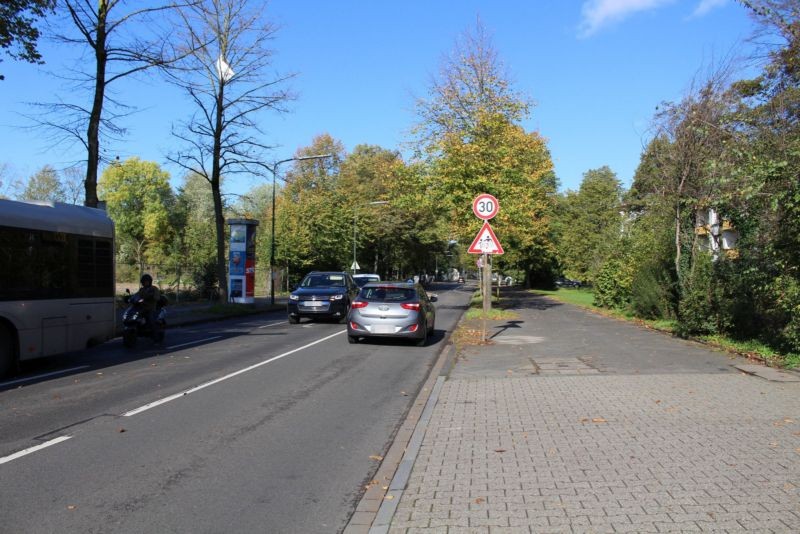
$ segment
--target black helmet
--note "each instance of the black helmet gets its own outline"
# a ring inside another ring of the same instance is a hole
[[[153,279],[152,279],[151,275],[147,274],[143,274],[140,279],[140,283],[143,285],[147,282],[151,284],[152,284]]]

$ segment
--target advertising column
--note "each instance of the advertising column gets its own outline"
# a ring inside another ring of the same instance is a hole
[[[227,222],[230,226],[229,269],[229,294],[231,302],[240,303],[254,303],[255,269],[256,260],[255,249],[256,229],[259,223],[257,220],[247,219],[228,219]]]

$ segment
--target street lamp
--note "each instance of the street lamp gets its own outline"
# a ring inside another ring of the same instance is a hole
[[[271,305],[275,304],[274,269],[275,245],[275,212],[276,182],[277,170],[278,166],[284,163],[295,161],[301,161],[327,158],[334,156],[331,154],[316,155],[290,158],[275,162],[272,166],[265,166],[271,172],[273,177],[272,188],[272,202],[271,225],[271,245],[269,271],[270,273],[270,287]]]
[[[351,269],[354,275],[357,267],[356,253],[357,243],[356,225],[358,205],[354,208],[353,227],[353,262],[351,266]],[[362,205],[362,206],[375,205],[382,205],[389,204],[389,201],[373,201]]]

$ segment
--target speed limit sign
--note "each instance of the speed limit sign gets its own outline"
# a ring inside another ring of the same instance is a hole
[[[485,220],[489,220],[496,216],[499,210],[499,204],[496,198],[489,194],[480,194],[474,199],[472,208],[475,215],[480,219]]]

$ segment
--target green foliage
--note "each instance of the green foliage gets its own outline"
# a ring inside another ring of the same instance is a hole
[[[66,202],[66,194],[64,188],[61,183],[57,172],[53,167],[46,165],[29,178],[21,196],[23,200],[57,202]]]
[[[631,289],[630,304],[631,311],[639,318],[653,320],[669,316],[670,299],[668,293],[668,285],[665,273],[656,265],[644,265],[634,273]]]
[[[560,263],[565,275],[571,278],[587,282],[593,282],[598,271],[608,257],[618,250],[621,237],[622,218],[620,214],[621,208],[621,185],[614,172],[608,166],[586,172],[578,192],[568,191],[561,200],[558,213],[560,231],[558,241],[558,254]]]
[[[0,46],[10,57],[33,63],[42,63],[40,54],[37,48],[37,42],[40,35],[35,25],[36,19],[43,18],[55,9],[56,0],[4,0],[0,6]],[[0,75],[0,80],[4,79],[3,75]]]
[[[184,177],[183,184],[178,191],[176,206],[172,214],[172,221],[178,225],[169,250],[169,262],[175,271],[186,269],[181,275],[193,280],[198,288],[205,293],[218,282],[218,276],[208,272],[216,268],[216,250],[214,216],[214,209],[210,185],[202,176],[191,173]]]
[[[136,254],[132,259],[141,265],[148,261],[153,264],[165,256],[175,229],[170,223],[170,214],[175,203],[174,195],[170,186],[168,173],[161,170],[157,163],[144,161],[134,157],[122,163],[109,166],[102,174],[98,188],[101,195],[106,200],[108,213],[115,223],[117,237],[121,242],[130,241],[133,246],[129,248]]]
[[[626,307],[631,297],[632,273],[629,265],[616,258],[610,258],[603,264],[598,273],[594,282],[594,304],[600,307],[616,309],[622,309]]]
[[[717,308],[714,292],[714,272],[711,255],[704,253],[699,253],[693,263],[691,271],[687,278],[679,308],[678,325],[678,333],[685,336],[696,335],[708,335],[717,333],[716,312]]]

